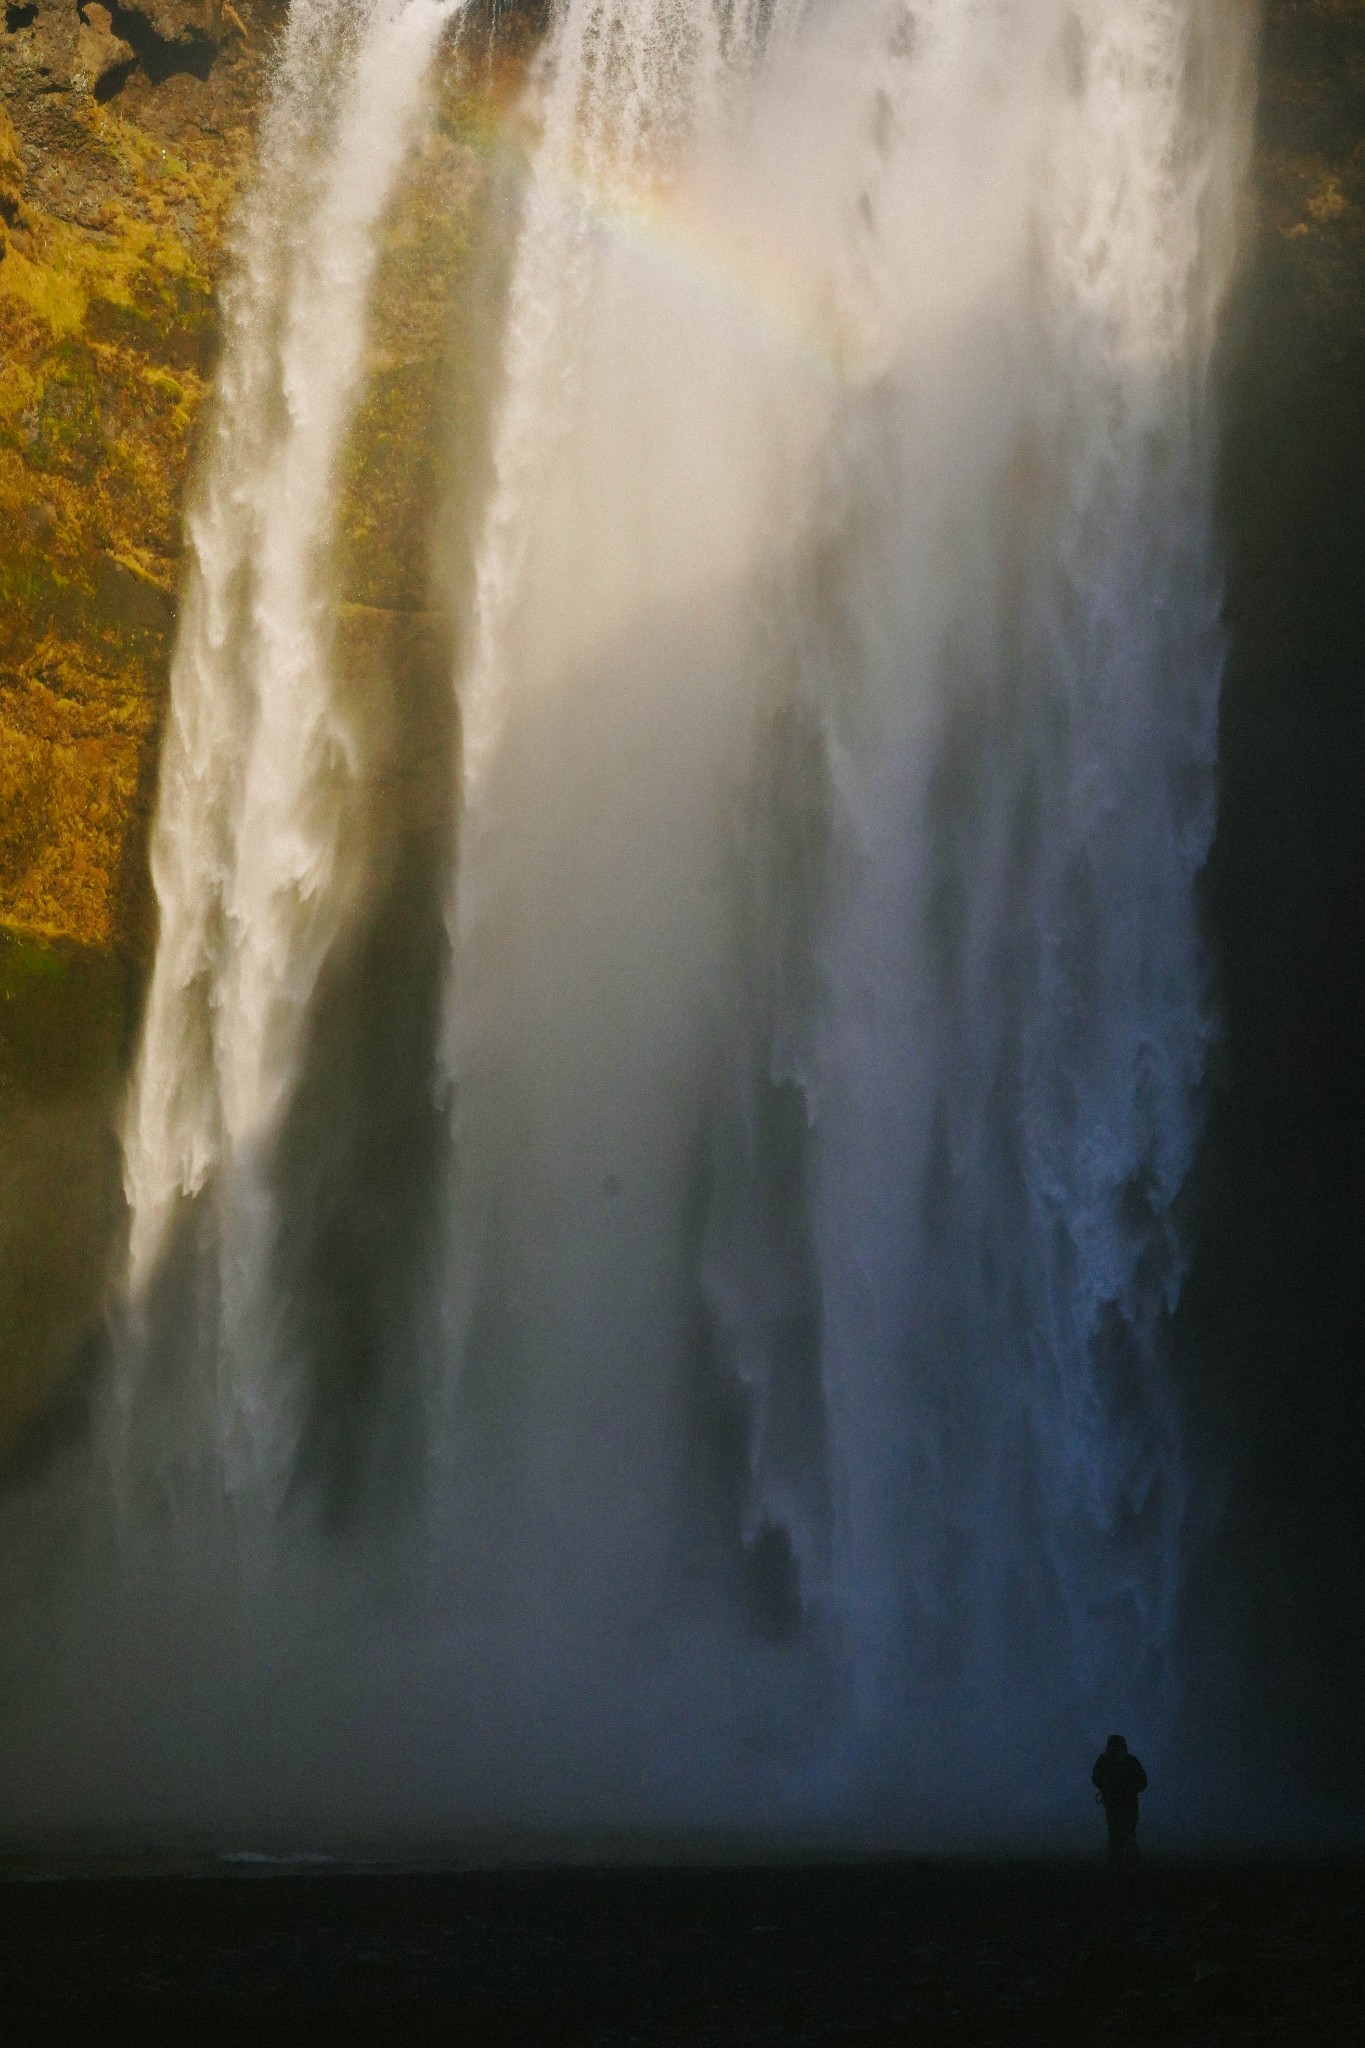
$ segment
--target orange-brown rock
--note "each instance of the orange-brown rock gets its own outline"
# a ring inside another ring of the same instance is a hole
[[[0,36],[0,1442],[4,1442],[75,1359],[95,1325],[122,1218],[115,1120],[129,1052],[138,958],[151,935],[144,848],[180,571],[183,489],[215,348],[214,293],[232,198],[249,168],[274,14],[255,0],[238,0],[237,29],[213,42],[193,6],[161,18],[95,0],[36,0],[6,9]]]
[[[212,42],[196,4],[151,10],[39,0],[8,11],[0,48],[0,748],[0,920],[8,929],[99,947],[145,950],[150,921],[143,873],[146,826],[178,583],[183,485],[215,344],[214,290],[225,226],[235,189],[249,168],[272,16],[243,0],[259,36]]]

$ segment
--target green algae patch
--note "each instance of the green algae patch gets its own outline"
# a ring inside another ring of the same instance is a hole
[[[11,932],[0,932],[0,1001],[8,1005],[35,985],[67,980],[70,970],[70,959],[67,953],[39,938]]]
[[[0,1088],[34,1101],[84,1089],[121,1069],[128,1037],[130,972],[126,965],[112,954],[31,933],[0,928]]]

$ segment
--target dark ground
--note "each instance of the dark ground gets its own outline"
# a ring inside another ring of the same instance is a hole
[[[1001,2043],[1016,2048],[1120,2044],[1323,2043],[1338,2048],[1365,2041],[1365,1865],[1151,1865],[1132,1883],[1111,1882],[1102,1864],[919,1862],[832,1866],[105,1878],[0,1884],[0,2033],[5,2040],[66,2036],[102,2041],[133,2022],[141,2039],[434,2038],[478,2044]]]

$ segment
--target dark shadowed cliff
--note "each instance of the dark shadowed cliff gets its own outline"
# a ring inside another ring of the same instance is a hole
[[[1365,949],[1365,7],[1360,0],[1278,0],[1266,9],[1251,248],[1226,337],[1221,502],[1231,647],[1222,701],[1219,832],[1207,880],[1207,914],[1217,956],[1223,1037],[1202,1186],[1198,1258],[1188,1299],[1192,1389],[1206,1456],[1221,1462],[1233,1503],[1216,1536],[1219,1589],[1200,1631],[1225,1628],[1229,1603],[1247,1656],[1235,1699],[1215,1694],[1208,1708],[1240,1726],[1251,1763],[1248,1820],[1268,1805],[1293,1827],[1291,1756],[1314,1777],[1329,1807],[1360,1812],[1361,1798],[1339,1774],[1356,1747],[1365,1663],[1356,1616],[1365,1557]]]

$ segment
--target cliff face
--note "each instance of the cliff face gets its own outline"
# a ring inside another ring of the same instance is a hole
[[[134,1035],[135,990],[154,935],[145,849],[181,567],[184,491],[216,349],[215,296],[234,196],[246,176],[284,0],[22,1],[5,6],[0,34],[0,1439],[36,1405],[94,1326],[121,1219],[113,1122]],[[1208,897],[1223,979],[1229,1088],[1214,1123],[1226,1193],[1217,1197],[1190,1308],[1211,1353],[1270,1357],[1256,1399],[1271,1410],[1298,1332],[1310,1327],[1339,1382],[1343,1444],[1361,1434],[1353,1307],[1327,1329],[1313,1300],[1358,1301],[1342,1274],[1356,1170],[1350,1117],[1323,1078],[1350,1069],[1365,1021],[1362,818],[1365,480],[1365,0],[1267,0],[1252,245],[1229,332],[1223,501],[1234,644],[1224,703],[1222,820]],[[380,821],[424,811],[409,801],[423,736],[449,746],[439,715],[450,624],[428,610],[423,537],[437,495],[477,491],[482,394],[496,330],[501,220],[483,116],[516,89],[520,9],[504,17],[500,59],[448,70],[433,126],[399,204],[382,265],[367,391],[343,467],[339,557],[342,659],[360,686],[387,692],[399,791],[376,796]],[[1281,1251],[1294,1203],[1318,1221],[1293,1276]],[[391,840],[393,878],[372,942],[398,929],[404,847]],[[1236,1392],[1210,1379],[1210,1436]],[[449,392],[466,408],[451,434]]]
[[[148,927],[144,858],[155,737],[160,717],[179,570],[182,484],[215,349],[214,288],[230,200],[249,166],[273,14],[257,0],[219,7],[210,0],[149,0],[139,9],[35,0],[7,7],[0,43],[0,921],[10,928],[122,951],[145,944]]]
[[[183,487],[216,347],[214,292],[232,198],[250,167],[270,48],[286,0],[146,0],[136,8],[70,0],[25,0],[6,6],[0,38],[0,926],[138,955],[151,935],[144,849],[179,576]],[[1258,176],[1259,251],[1242,324],[1271,325],[1306,366],[1365,360],[1365,0],[1270,0],[1266,15]],[[421,456],[405,441],[415,350],[370,393],[371,487],[397,505]],[[411,518],[397,518],[378,538],[391,557],[411,536]]]
[[[97,1327],[123,1224],[115,1125],[134,1040],[138,995],[154,943],[148,837],[182,570],[185,493],[218,345],[216,290],[226,261],[234,200],[249,174],[283,0],[146,0],[139,7],[30,0],[7,8],[0,36],[0,1444],[33,1411]],[[338,476],[338,659],[378,738],[374,777],[361,806],[384,944],[406,929],[403,877],[415,868],[413,835],[440,829],[451,742],[448,621],[428,607],[426,537],[438,502],[453,516],[477,484],[481,416],[507,245],[498,129],[538,30],[534,9],[506,18],[494,46],[478,13],[459,47],[448,47],[426,133],[398,193],[379,264],[365,392]],[[396,989],[420,967],[405,956],[393,961]]]
[[[1256,183],[1260,231],[1252,266],[1274,272],[1281,319],[1297,329],[1299,349],[1307,356],[1325,355],[1342,365],[1365,350],[1365,0],[1268,0],[1264,21]]]
[[[6,6],[0,31],[0,1441],[41,1402],[94,1327],[121,1219],[115,1115],[131,1042],[132,962],[151,939],[146,840],[180,566],[182,491],[215,349],[214,289],[232,196],[249,167],[276,9],[273,0],[147,0],[137,9],[60,0],[25,0]]]
[[[1365,1543],[1359,1448],[1365,1441],[1365,1177],[1361,1154],[1365,1123],[1365,411],[1365,0],[1273,0],[1265,12],[1256,183],[1257,229],[1228,326],[1223,405],[1222,513],[1231,651],[1222,694],[1219,830],[1207,881],[1224,1033],[1206,1157],[1200,1248],[1188,1301],[1207,1454],[1231,1468],[1236,1504],[1220,1535],[1224,1558],[1214,1612],[1243,1603],[1235,1628],[1270,1678],[1245,1701],[1264,1771],[1252,1794],[1259,1805],[1296,1749],[1331,1799],[1333,1773],[1353,1750],[1365,1663],[1358,1632],[1341,1624],[1358,1602]]]

